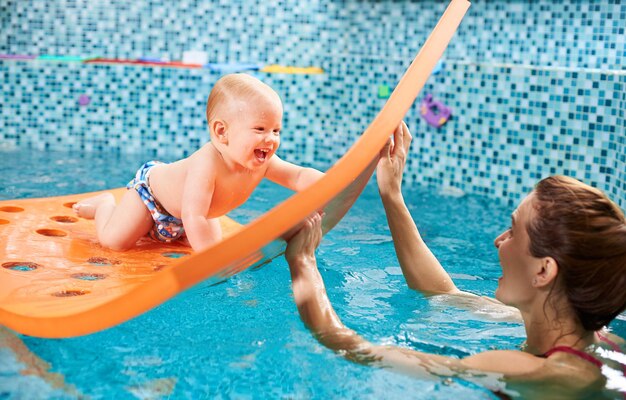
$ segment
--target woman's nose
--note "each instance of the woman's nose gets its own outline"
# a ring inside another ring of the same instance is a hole
[[[495,238],[494,243],[495,247],[498,248],[499,248],[501,244],[504,240],[508,232],[509,231],[502,232],[499,236]]]

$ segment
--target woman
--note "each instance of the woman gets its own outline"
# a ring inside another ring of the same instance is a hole
[[[512,215],[512,226],[495,239],[503,272],[496,291],[496,301],[460,291],[423,241],[402,197],[401,184],[407,153],[412,137],[403,122],[394,133],[394,141],[386,143],[377,166],[377,181],[400,265],[408,286],[427,295],[445,294],[478,308],[488,303],[492,306],[517,309],[526,329],[527,339],[523,350],[505,350],[487,351],[461,359],[423,353],[393,346],[376,346],[344,326],[330,304],[316,264],[315,251],[321,239],[321,215],[309,217],[300,233],[290,240],[286,253],[292,276],[294,296],[302,319],[321,343],[355,361],[374,364],[421,377],[457,376],[483,384],[496,391],[533,397],[570,398],[597,396],[605,387],[626,393],[626,378],[622,375],[624,355],[618,347],[625,345],[622,339],[606,331],[604,327],[626,308],[626,229],[624,213],[600,191],[571,178],[553,177],[543,179]]]

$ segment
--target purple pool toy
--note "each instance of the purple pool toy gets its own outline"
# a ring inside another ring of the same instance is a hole
[[[451,109],[440,102],[433,100],[432,94],[427,94],[421,102],[420,113],[422,117],[428,124],[434,127],[438,128],[445,124],[449,119],[451,115]]]
[[[85,106],[89,104],[90,102],[91,101],[89,96],[84,94],[83,94],[79,96],[78,102],[80,106]]]

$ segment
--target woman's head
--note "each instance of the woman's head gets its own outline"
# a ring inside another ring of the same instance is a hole
[[[585,330],[597,330],[606,325],[626,308],[626,223],[623,212],[602,192],[575,179],[563,176],[554,176],[543,179],[539,182],[532,194],[533,217],[527,220],[526,229],[529,240],[529,253],[534,258],[553,258],[558,266],[558,273],[552,293],[558,293],[565,296]]]

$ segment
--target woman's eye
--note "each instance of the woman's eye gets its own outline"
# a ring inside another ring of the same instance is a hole
[[[510,226],[507,228],[507,231],[512,237],[513,233],[512,226]]]
[[[263,132],[265,129],[262,127],[255,127],[254,130],[258,132]]]

